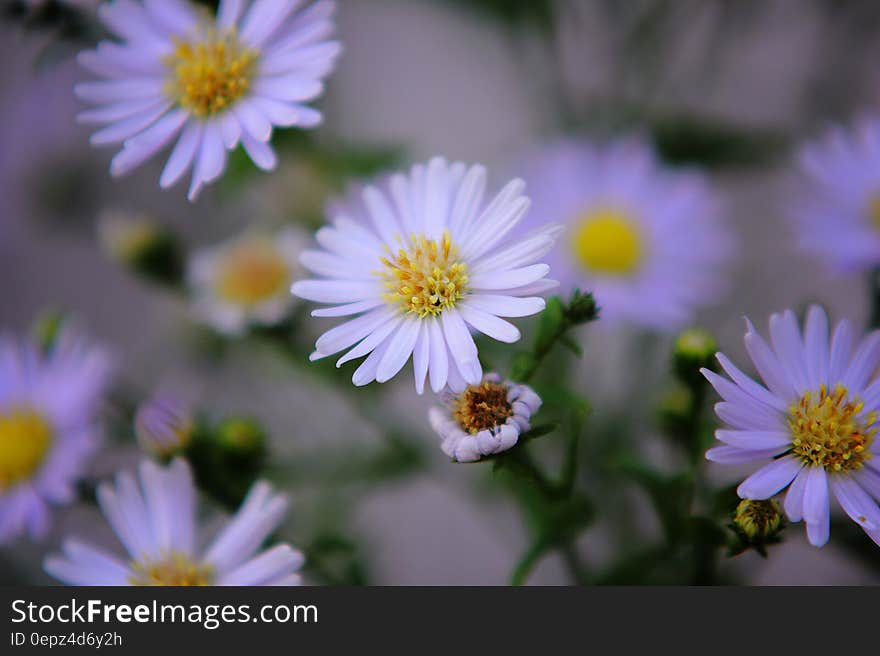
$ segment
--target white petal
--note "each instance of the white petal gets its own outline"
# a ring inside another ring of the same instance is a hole
[[[471,277],[470,284],[472,289],[486,291],[510,289],[530,284],[539,280],[549,274],[549,266],[545,264],[537,264],[517,269],[497,272],[496,271],[477,274]]]
[[[880,509],[877,504],[859,485],[852,477],[846,474],[834,474],[829,477],[830,486],[842,508],[854,521],[867,531],[880,529]]]
[[[746,499],[763,500],[771,497],[787,486],[795,477],[803,466],[799,458],[792,456],[785,456],[763,467],[743,481],[737,489],[739,496]]]
[[[325,303],[347,303],[380,297],[382,289],[374,282],[326,280],[303,280],[293,284],[291,290],[295,295],[307,300]]]
[[[409,359],[418,338],[421,321],[417,318],[412,316],[404,320],[394,338],[390,342],[387,350],[378,366],[376,374],[376,380],[381,383],[389,380],[400,371]]]
[[[241,142],[245,150],[253,162],[260,168],[267,171],[273,170],[277,165],[277,158],[270,145],[256,140],[247,132],[243,131],[241,137]]]
[[[116,155],[111,162],[110,169],[111,175],[116,177],[124,175],[141,164],[166,145],[178,132],[188,119],[188,114],[183,110],[176,110],[167,114],[145,131],[125,142],[123,150]]]
[[[160,187],[169,188],[175,184],[189,168],[192,163],[198,148],[202,132],[202,123],[197,121],[191,121],[184,129],[167,162],[160,177]]]
[[[804,494],[806,487],[806,483],[809,472],[809,468],[803,468],[795,478],[789,487],[784,500],[784,509],[790,521],[795,522],[800,521],[803,516],[803,510]]]
[[[429,378],[432,390],[437,394],[447,385],[448,373],[449,369],[447,344],[441,328],[440,320],[433,318],[426,319],[429,337],[430,351]]]
[[[534,315],[542,311],[546,305],[545,300],[539,297],[528,297],[524,298],[495,294],[469,294],[466,302],[470,306],[500,317],[521,317]]]
[[[430,359],[430,344],[429,329],[426,321],[421,321],[417,340],[413,350],[413,365],[415,377],[415,386],[418,394],[424,393],[424,386]]]
[[[818,389],[820,385],[828,383],[828,372],[830,360],[828,326],[828,320],[824,309],[817,305],[812,305],[808,311],[805,328],[804,338],[807,361],[807,371],[809,384],[812,389]]]
[[[462,317],[470,326],[496,340],[507,343],[513,343],[517,341],[521,338],[521,333],[514,325],[500,318],[473,307],[469,307],[467,303],[461,303],[458,308]]]

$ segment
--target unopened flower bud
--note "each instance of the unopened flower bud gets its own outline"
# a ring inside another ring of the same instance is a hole
[[[266,434],[258,422],[246,417],[230,417],[221,421],[217,426],[215,433],[215,440],[222,450],[229,455],[242,458],[261,457],[264,452],[266,444]]]
[[[183,279],[183,260],[177,243],[172,234],[157,222],[148,217],[139,215],[131,216],[122,213],[115,212],[105,214],[99,222],[99,237],[103,248],[112,258],[135,272],[162,283],[176,285]]]
[[[53,349],[61,332],[66,320],[64,313],[54,310],[49,310],[40,314],[34,322],[32,329],[34,341],[39,347],[42,352],[47,353]]]
[[[575,289],[570,299],[567,308],[567,318],[574,324],[581,324],[597,319],[599,314],[599,308],[595,301],[592,293],[583,293]]]
[[[690,328],[679,334],[675,341],[673,354],[674,366],[676,374],[682,381],[687,382],[698,381],[702,382],[702,378],[699,372],[702,367],[714,370],[714,355],[717,350],[717,343],[711,334],[701,328]]]
[[[777,535],[782,527],[782,515],[779,505],[773,499],[761,500],[751,500],[745,499],[739,503],[734,514],[733,523],[734,529],[746,543],[752,545],[765,543]]]
[[[138,408],[135,419],[135,429],[138,441],[143,450],[159,458],[167,458],[186,449],[193,437],[195,422],[189,407],[178,398],[168,394],[157,394]]]

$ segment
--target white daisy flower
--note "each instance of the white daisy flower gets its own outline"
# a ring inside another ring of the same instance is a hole
[[[75,484],[99,446],[100,430],[96,422],[96,414],[109,381],[111,366],[107,351],[89,345],[78,335],[68,329],[62,331],[49,352],[43,353],[32,343],[8,337],[0,338],[0,545],[26,532],[34,539],[46,535],[50,522],[50,507],[69,504],[75,496]]]
[[[98,499],[102,511],[128,553],[124,558],[73,538],[63,541],[62,554],[48,557],[44,564],[46,571],[55,578],[72,585],[123,586],[221,586],[232,585],[251,586],[298,585],[301,577],[297,572],[305,560],[300,552],[286,544],[278,544],[260,553],[261,544],[282,522],[288,505],[284,496],[273,492],[269,484],[259,481],[251,489],[239,510],[206,548],[198,548],[196,513],[196,491],[189,466],[183,459],[176,459],[165,469],[150,461],[141,462],[139,482],[127,471],[117,474],[115,485],[105,484],[99,488]]]
[[[539,396],[528,386],[501,380],[499,375],[493,373],[485,375],[481,383],[469,386],[459,394],[446,394],[444,407],[432,407],[429,411],[429,420],[432,427],[442,439],[441,448],[448,457],[459,462],[471,462],[479,460],[483,456],[493,455],[509,449],[516,444],[521,433],[529,430],[531,417],[540,407],[542,402]]]
[[[602,309],[602,325],[628,323],[671,332],[691,322],[696,307],[712,302],[723,288],[722,268],[731,252],[731,239],[719,221],[719,202],[705,177],[697,171],[665,168],[648,142],[631,137],[600,146],[577,140],[561,141],[535,152],[524,164],[533,204],[532,217],[566,224],[567,234],[550,255],[550,266],[561,282],[563,294],[575,288],[591,290]]]
[[[162,189],[174,185],[191,167],[193,171],[188,196],[192,202],[204,185],[219,179],[225,167],[227,153],[240,143],[258,168],[272,171],[277,161],[269,142],[274,126],[312,128],[321,122],[321,113],[303,104],[318,97],[340,51],[339,42],[326,40],[333,31],[333,2],[323,0],[304,6],[297,0],[221,0],[216,18],[186,0],[118,0],[102,5],[97,12],[105,27],[120,40],[101,42],[96,49],[79,53],[80,64],[103,80],[77,84],[76,95],[97,107],[80,113],[80,122],[106,125],[91,136],[93,146],[122,143],[122,149],[112,160],[110,170],[113,176],[125,175],[177,139],[160,179]]]
[[[274,236],[253,232],[248,232],[220,245],[198,251],[192,255],[189,265],[188,278],[193,297],[193,309],[196,316],[220,332],[232,335],[242,334],[248,326],[259,325],[267,326],[276,324],[285,318],[295,301],[288,292],[292,281],[302,271],[298,261],[307,240],[296,228],[284,228]]]
[[[716,356],[730,380],[704,369],[704,374],[724,400],[715,406],[718,417],[730,427],[716,431],[716,438],[724,444],[707,451],[707,459],[724,464],[771,461],[746,479],[737,490],[742,499],[765,500],[787,488],[783,509],[791,521],[805,521],[810,542],[817,547],[825,544],[829,536],[829,488],[844,511],[880,544],[880,464],[876,438],[880,390],[880,380],[874,376],[880,362],[880,330],[856,342],[849,321],[838,323],[830,340],[827,314],[815,305],[808,311],[803,337],[792,311],[770,315],[770,345],[759,335],[749,321],[745,340],[746,348],[765,385],[754,382],[721,353]]]
[[[880,118],[863,119],[854,129],[848,130],[839,126],[831,128],[823,137],[808,143],[801,149],[798,159],[802,180],[799,190],[793,197],[790,212],[800,246],[809,253],[827,262],[830,267],[839,271],[855,271],[871,269],[880,265]]]
[[[301,264],[322,278],[297,282],[291,289],[296,296],[334,306],[313,311],[313,316],[332,317],[359,315],[324,333],[317,341],[313,361],[351,348],[336,365],[368,355],[352,377],[355,385],[389,381],[413,356],[416,389],[422,393],[427,375],[435,392],[448,384],[456,391],[480,382],[483,373],[470,328],[508,344],[521,338],[518,328],[500,317],[522,317],[540,312],[546,304],[538,295],[557,285],[546,277],[550,267],[537,261],[551,248],[559,231],[556,226],[546,226],[528,235],[514,238],[513,231],[530,206],[521,179],[510,182],[488,204],[485,200],[486,171],[481,165],[469,166],[434,157],[427,165],[414,165],[408,174],[393,174],[380,186],[365,186],[359,201],[332,210],[332,222],[315,235],[323,250],[305,251]]]

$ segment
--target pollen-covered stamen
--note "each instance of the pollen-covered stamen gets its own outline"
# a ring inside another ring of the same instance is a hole
[[[14,407],[8,410],[0,410],[0,492],[33,475],[43,462],[53,440],[53,432],[50,424],[41,414],[28,407]]]
[[[209,33],[204,40],[191,42],[176,40],[174,52],[165,59],[169,70],[168,93],[174,100],[200,118],[210,117],[226,110],[243,96],[250,87],[258,55],[257,51],[245,47],[238,40],[233,31],[220,35]]]
[[[422,235],[412,235],[404,242],[396,254],[388,251],[387,256],[381,258],[384,268],[380,273],[388,290],[383,297],[389,303],[400,307],[421,317],[440,314],[445,310],[453,307],[466,291],[468,282],[468,270],[466,264],[459,260],[457,248],[452,244],[450,234],[446,230],[440,240],[430,239]]]
[[[470,385],[453,401],[452,408],[453,416],[463,429],[472,434],[499,426],[505,422],[513,413],[512,407],[508,399],[508,389],[505,385],[489,381],[485,381],[477,385]]]
[[[131,566],[135,573],[128,581],[134,586],[211,586],[213,579],[213,570],[211,566],[198,564],[185,555],[178,552],[172,552],[159,561],[134,562]]]
[[[849,398],[847,388],[838,384],[831,392],[823,384],[817,392],[806,392],[800,400],[790,408],[789,427],[792,434],[792,453],[801,458],[804,465],[824,467],[828,472],[835,472],[860,469],[871,456],[870,447],[876,435],[877,414],[873,412],[863,413],[863,403],[857,398]]]

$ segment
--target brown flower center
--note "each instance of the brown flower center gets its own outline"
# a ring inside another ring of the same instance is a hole
[[[477,385],[470,385],[454,400],[452,408],[453,416],[462,428],[472,434],[503,424],[513,413],[511,405],[507,400],[508,390],[506,386],[499,383],[485,381]]]

